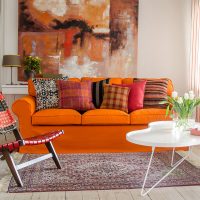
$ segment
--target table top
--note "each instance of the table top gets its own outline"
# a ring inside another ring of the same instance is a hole
[[[13,89],[18,88],[28,88],[28,84],[15,84],[11,85],[9,84],[5,84],[1,86],[3,87],[1,88],[15,88]]]
[[[14,85],[4,85],[0,86],[2,87],[2,93],[6,95],[13,95],[18,94],[16,95],[20,94],[19,95],[23,94],[26,95],[28,94],[28,85],[22,84],[18,84]]]
[[[139,145],[155,147],[187,147],[191,146],[200,145],[200,136],[195,136],[190,134],[190,131],[183,131],[185,132],[178,131],[173,128],[174,126],[174,122],[170,121],[160,121],[156,122],[150,123],[148,128],[140,130],[132,131],[128,133],[127,132],[126,138],[129,142],[134,143]],[[200,128],[200,124],[196,122],[195,126]]]

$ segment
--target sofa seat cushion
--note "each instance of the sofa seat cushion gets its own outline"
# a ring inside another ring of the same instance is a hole
[[[148,108],[146,109],[142,109],[131,112],[130,115],[131,123],[132,125],[147,124],[154,121],[171,120],[170,119],[169,117],[166,117],[166,109],[152,108]]]
[[[42,110],[37,112],[32,115],[32,125],[80,125],[81,123],[81,115],[78,111],[71,109],[45,109],[47,110]]]
[[[82,115],[82,124],[85,125],[125,125],[130,124],[130,118],[129,114],[128,114],[123,111],[111,109],[95,109],[97,110],[92,110],[88,111]]]

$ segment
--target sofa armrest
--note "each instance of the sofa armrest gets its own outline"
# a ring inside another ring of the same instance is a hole
[[[35,112],[36,106],[35,102],[35,98],[31,96],[26,96],[19,99],[18,99],[13,103],[12,108],[13,113],[18,117],[19,122],[20,126],[23,124],[31,125],[31,117]]]

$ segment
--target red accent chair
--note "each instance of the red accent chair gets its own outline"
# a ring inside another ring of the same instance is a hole
[[[2,153],[18,186],[23,186],[23,184],[19,174],[18,171],[19,170],[23,168],[39,162],[45,160],[49,158],[52,158],[56,165],[58,169],[62,169],[57,155],[54,149],[53,145],[51,141],[63,134],[64,134],[64,130],[60,130],[49,132],[39,136],[25,139],[22,138],[20,133],[17,128],[16,123],[16,122],[10,112],[6,103],[4,96],[0,92],[0,134],[4,134],[5,136],[8,134],[14,134],[16,141],[7,143],[5,144],[0,144],[0,153]],[[11,155],[12,151],[16,151],[21,147],[19,146],[30,145],[38,145],[40,144],[45,144],[49,152],[49,154],[44,155],[37,158],[18,165],[15,165],[15,163]]]

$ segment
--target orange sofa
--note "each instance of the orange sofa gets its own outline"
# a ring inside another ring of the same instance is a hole
[[[136,110],[128,114],[120,110],[102,109],[97,109],[88,111],[81,115],[78,111],[70,109],[49,109],[36,112],[35,109],[35,91],[32,80],[29,80],[28,87],[29,95],[17,100],[13,104],[12,109],[18,118],[19,122],[19,128],[23,137],[25,138],[34,136],[53,130],[63,129],[65,133],[63,136],[54,141],[54,145],[58,153],[73,153],[96,152],[125,152],[148,151],[150,150],[150,148],[133,144],[126,141],[126,132],[146,128],[149,122],[161,120],[168,120],[165,115],[165,109],[152,108]],[[21,148],[20,152],[38,153],[42,153],[46,152],[45,148],[42,146],[32,147],[25,147]],[[133,82],[133,78],[111,78],[110,80],[111,84],[128,84]],[[98,81],[105,78],[91,78],[85,77],[80,80],[76,78],[69,78],[73,81],[81,81],[85,80]],[[172,95],[173,87],[172,83],[169,79],[168,84],[168,95]]]

